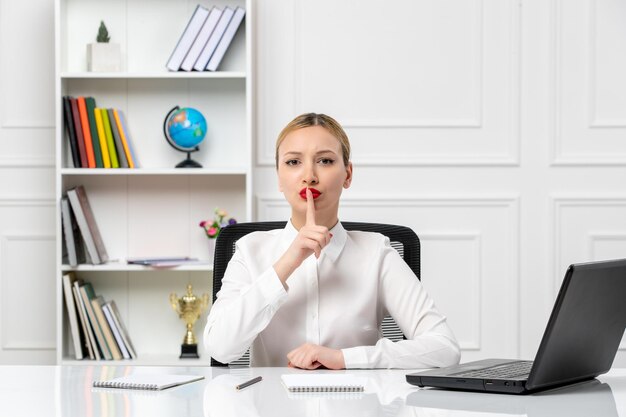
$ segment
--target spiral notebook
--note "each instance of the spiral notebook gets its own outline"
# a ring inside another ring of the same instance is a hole
[[[339,375],[325,374],[287,374],[281,376],[282,383],[289,392],[293,393],[344,392],[363,392],[366,384],[366,378],[343,374]]]
[[[139,390],[149,390],[153,391],[166,389],[172,387],[200,380],[205,376],[193,375],[181,375],[159,374],[134,374],[105,381],[93,381],[93,387],[100,388],[134,389]]]

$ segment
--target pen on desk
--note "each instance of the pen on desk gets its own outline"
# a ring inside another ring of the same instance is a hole
[[[258,382],[260,382],[262,379],[261,375],[250,380],[236,386],[236,390],[240,390]]]

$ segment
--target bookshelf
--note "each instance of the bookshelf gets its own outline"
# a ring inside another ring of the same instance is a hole
[[[62,275],[73,270],[79,278],[92,283],[96,293],[116,302],[137,352],[137,360],[107,361],[106,364],[206,366],[210,360],[202,351],[200,360],[178,359],[186,326],[169,305],[169,293],[184,295],[187,283],[191,283],[198,297],[212,289],[212,265],[190,265],[164,269],[126,264],[125,258],[145,256],[190,256],[207,260],[209,244],[198,222],[212,218],[214,207],[223,208],[239,221],[250,221],[252,217],[252,32],[252,0],[181,1],[177,0],[55,0],[56,104],[56,268],[57,364],[94,364],[92,360],[76,360],[63,298]],[[117,108],[124,112],[140,167],[135,169],[74,169],[64,126],[62,99],[65,95],[94,97],[98,107]],[[207,7],[241,6],[247,10],[245,19],[216,72],[167,72],[165,65],[197,3]],[[72,268],[61,260],[63,245],[60,200],[67,190],[78,185],[85,188],[111,262],[101,265],[82,264]],[[206,117],[208,128],[206,139],[191,157],[204,166],[198,169],[177,169],[173,167],[187,156],[171,148],[162,136],[163,119],[174,105],[197,108]],[[120,72],[98,73],[87,71],[86,44],[94,41],[101,19],[106,23],[112,41],[121,44],[122,68]],[[206,316],[196,323],[196,335],[200,340]]]

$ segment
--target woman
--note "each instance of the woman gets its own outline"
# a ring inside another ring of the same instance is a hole
[[[348,138],[341,126],[331,117],[321,114],[309,113],[296,117],[281,132],[276,143],[276,165],[280,189],[291,206],[291,218],[284,229],[252,233],[240,239],[223,278],[222,287],[210,312],[204,334],[205,348],[213,358],[225,363],[238,359],[252,345],[252,366],[289,366],[306,369],[381,368],[407,368],[440,367],[459,363],[460,351],[453,334],[412,271],[390,244],[389,239],[380,234],[345,230],[337,219],[341,191],[351,185],[353,171]],[[394,342],[380,337],[379,324],[387,314],[391,315],[409,340]]]

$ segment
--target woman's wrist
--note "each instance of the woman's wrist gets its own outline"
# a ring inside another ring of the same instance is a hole
[[[286,281],[297,267],[298,266],[294,266],[294,262],[289,258],[291,258],[287,251],[273,266],[274,269],[278,277],[282,283],[286,290],[287,286]]]

